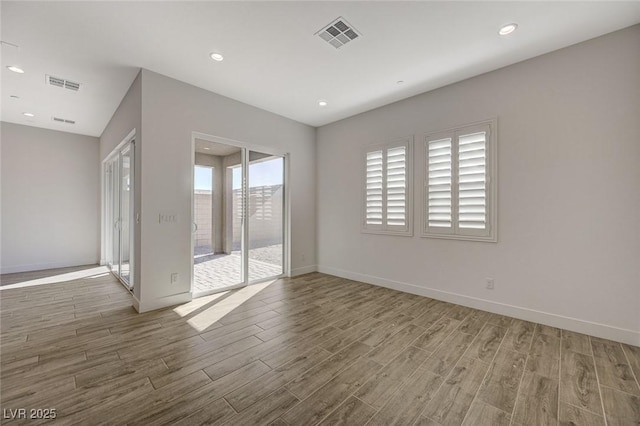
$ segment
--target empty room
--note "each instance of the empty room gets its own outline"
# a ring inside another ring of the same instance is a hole
[[[2,1],[0,5],[1,76],[0,165],[0,404],[3,424],[136,425],[564,425],[640,425],[640,1],[537,2],[333,1],[32,1]]]

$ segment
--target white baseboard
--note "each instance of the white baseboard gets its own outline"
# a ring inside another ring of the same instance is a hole
[[[189,302],[192,300],[192,296],[191,292],[182,293],[155,299],[148,301],[141,301],[136,298],[134,294],[133,299],[133,307],[140,313],[151,311],[181,304]]]
[[[134,294],[132,294],[133,306],[135,310],[139,313],[141,313],[140,310],[140,302],[136,297]]]
[[[0,268],[0,274],[5,274],[36,271],[51,269],[98,264],[98,260],[95,257],[90,259],[84,259],[71,261],[57,262],[15,265],[2,265]]]
[[[310,265],[306,266],[294,269],[291,270],[291,277],[293,277],[309,273],[316,272],[318,269],[317,265]]]
[[[408,293],[414,294],[482,310],[555,327],[638,346],[640,346],[640,331],[636,331],[555,314],[493,301],[411,284],[325,266],[319,265],[316,269],[320,272],[344,278],[367,283]]]

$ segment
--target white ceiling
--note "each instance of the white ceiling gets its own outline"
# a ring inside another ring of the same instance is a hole
[[[5,121],[99,136],[141,67],[145,68],[313,126],[318,126],[613,31],[640,23],[640,2],[306,2],[19,2],[1,1],[1,40],[21,46],[17,48],[2,45],[1,119]],[[338,51],[313,34],[340,15],[363,35]],[[45,85],[45,73],[83,83],[79,93]],[[520,28],[510,36],[498,37],[497,28],[509,22],[517,22]],[[53,115],[77,121],[75,125],[55,123],[50,119]],[[207,54],[215,50],[226,56],[223,62],[212,61]],[[20,75],[8,71],[6,65],[20,65],[27,73]],[[330,103],[323,109],[316,104],[320,97]],[[37,115],[30,119],[21,114],[28,111]]]
[[[240,148],[236,147],[232,145],[221,144],[195,138],[195,152],[209,155],[220,156],[222,157],[234,154],[241,151]]]

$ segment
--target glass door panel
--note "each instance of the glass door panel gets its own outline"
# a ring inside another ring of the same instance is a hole
[[[132,208],[131,187],[132,183],[131,174],[131,166],[132,162],[131,153],[132,153],[131,146],[128,146],[120,152],[120,178],[119,182],[120,190],[120,220],[119,224],[120,232],[120,266],[119,270],[121,278],[130,286],[130,258],[132,234],[130,225],[132,214]]]
[[[248,179],[248,264],[249,281],[256,281],[281,275],[284,271],[284,264],[283,260],[284,246],[284,158],[267,154],[252,151],[249,156]]]
[[[192,291],[195,297],[206,295],[238,287],[246,284],[245,262],[243,252],[245,236],[243,215],[244,205],[245,169],[242,165],[245,151],[238,147],[206,141],[197,141],[195,148],[194,168],[192,241],[193,247],[193,274]]]
[[[112,271],[118,276],[120,272],[120,226],[119,179],[119,159],[117,155],[116,158],[112,161],[111,186],[112,193],[111,214],[111,231],[112,235],[111,242],[111,256],[112,262],[110,266]]]
[[[194,257],[210,256],[214,254],[213,241],[213,168],[205,166],[196,165],[194,171],[194,180],[195,184],[194,191],[194,229],[195,235],[193,240],[194,244]]]
[[[235,257],[234,266],[236,266],[235,273],[240,283],[246,283],[246,278],[244,253],[245,245],[245,206],[244,202],[245,196],[245,180],[243,162],[241,164],[228,168],[227,173],[230,177],[231,188],[230,195],[230,203],[232,206],[231,218],[232,216],[232,234],[231,253]],[[242,149],[241,158],[245,158],[246,150]]]
[[[104,163],[105,177],[104,219],[105,251],[105,260],[111,271],[125,283],[129,288],[133,288],[133,271],[132,258],[134,242],[134,196],[133,192],[134,184],[134,142],[132,141],[113,153],[111,157]]]
[[[104,203],[104,220],[103,224],[104,228],[104,234],[105,244],[104,248],[106,264],[111,268],[113,268],[113,246],[112,242],[113,238],[113,227],[114,223],[113,212],[113,181],[112,177],[113,171],[113,166],[112,162],[106,162],[104,166],[104,192],[105,196]]]

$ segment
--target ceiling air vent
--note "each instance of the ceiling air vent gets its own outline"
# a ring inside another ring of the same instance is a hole
[[[328,43],[337,49],[352,41],[359,37],[362,35],[343,18],[339,17],[331,23],[323,28],[315,34]]]
[[[73,120],[66,119],[58,117],[53,116],[52,119],[53,121],[63,123],[70,124],[74,124],[77,123]]]
[[[78,91],[80,87],[80,83],[75,82],[56,77],[48,75],[46,75],[46,80],[47,84],[54,86],[68,89],[74,91]]]

